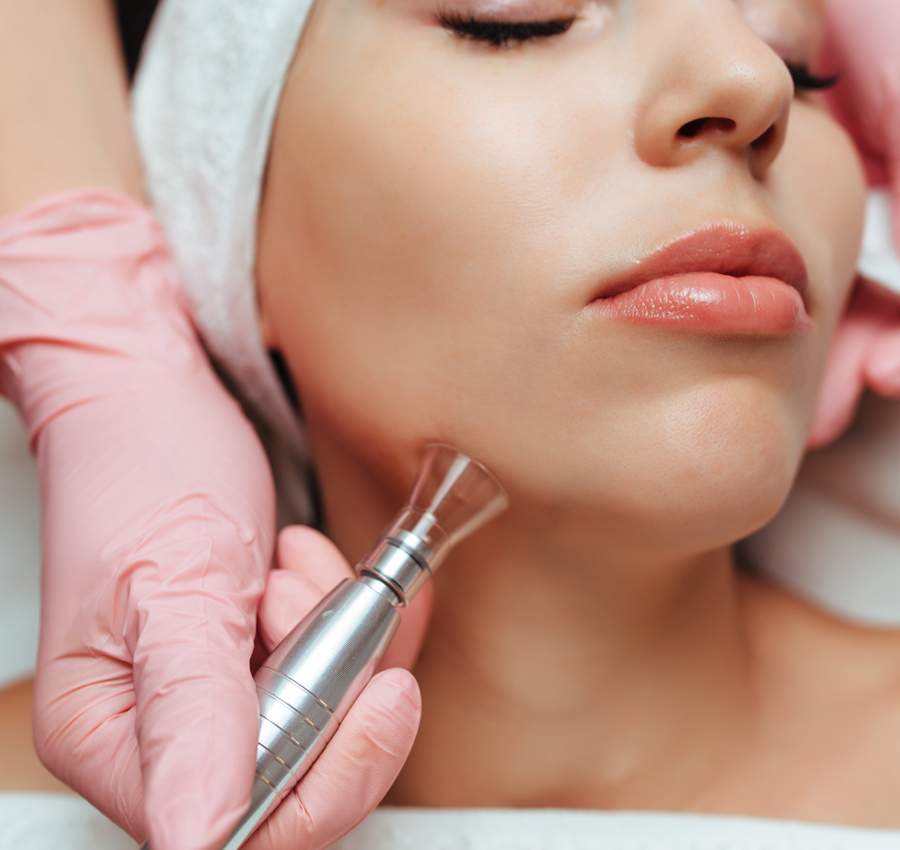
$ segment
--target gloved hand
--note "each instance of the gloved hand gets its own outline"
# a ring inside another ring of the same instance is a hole
[[[861,151],[870,186],[888,186],[893,200],[893,235],[895,248],[900,249],[900,4],[894,0],[827,0],[829,24],[828,62],[840,71],[840,82],[828,95],[829,107],[850,132]],[[833,344],[810,442],[811,447],[822,446],[839,436],[851,421],[864,387],[889,397],[900,396],[900,298],[861,278]]]
[[[249,666],[256,630],[256,611],[271,560],[274,532],[274,498],[270,470],[254,431],[213,374],[180,302],[176,273],[156,223],[146,209],[108,192],[82,191],[57,196],[0,220],[0,388],[20,409],[37,456],[43,499],[42,625],[35,694],[35,736],[39,754],[50,769],[138,839],[150,835],[154,850],[192,850],[220,845],[249,803],[258,721],[256,697]],[[391,672],[372,682],[303,786],[305,808],[286,809],[277,822],[283,834],[309,834],[309,842],[270,840],[269,848],[324,846],[364,816],[388,788],[413,740],[418,715],[416,687],[407,673]],[[346,776],[361,769],[368,784],[353,797]],[[271,637],[284,630],[276,617],[266,633]]]

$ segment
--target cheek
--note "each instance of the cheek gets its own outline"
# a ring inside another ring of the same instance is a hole
[[[821,350],[827,346],[853,283],[861,238],[865,199],[865,181],[858,153],[850,138],[824,111],[812,105],[799,102],[795,106],[785,146],[773,175],[778,198],[778,211],[785,230],[798,246],[806,259],[811,282],[811,308],[820,332]]]
[[[558,85],[538,79],[493,80],[490,87],[434,64],[433,56],[412,57],[409,62],[377,63],[361,48],[335,65],[324,42],[301,58],[289,82],[274,139],[260,229],[259,276],[263,306],[298,381],[306,414],[402,439],[426,432],[435,439],[452,423],[485,422],[484,412],[505,398],[511,414],[531,404],[535,377],[561,356],[559,329],[584,295],[583,288],[567,286],[581,271],[567,261],[572,197],[584,193],[583,163],[600,163],[599,169],[613,168],[614,156],[602,148],[604,138],[626,138],[625,132],[571,133],[575,105],[559,106]]]
[[[713,546],[744,535],[770,516],[784,496],[805,442],[804,411],[815,403],[815,359],[821,356],[852,276],[860,192],[851,174],[822,181],[834,158],[848,162],[847,143],[839,134],[823,145],[813,120],[797,121],[771,194],[780,205],[778,220],[808,259],[816,285],[817,339],[775,349],[661,338],[620,328],[598,335],[578,322],[577,314],[604,273],[603,258],[620,267],[645,233],[667,232],[680,210],[654,202],[660,191],[685,200],[686,220],[696,219],[704,193],[694,184],[688,191],[678,175],[634,170],[623,151],[628,135],[614,99],[590,113],[540,79],[505,87],[440,72],[427,57],[378,64],[363,50],[330,51],[324,42],[300,64],[288,87],[276,130],[261,220],[258,276],[263,309],[298,383],[313,437],[385,469],[399,455],[412,457],[426,439],[454,443],[485,462],[529,504],[585,508],[621,528],[627,519],[694,542],[715,528]],[[627,99],[624,86],[609,86],[609,97]]]
[[[518,311],[527,299],[545,297],[549,286],[563,290],[565,273],[576,274],[572,233],[587,214],[597,225],[606,175],[621,170],[622,149],[627,148],[626,85],[595,85],[590,95],[572,86],[574,69],[548,63],[520,64],[463,48],[447,49],[447,33],[436,33],[440,49],[428,38],[387,31],[342,44],[340,27],[328,18],[304,47],[287,87],[276,133],[266,197],[292,220],[285,232],[295,258],[290,276],[301,283],[328,280],[345,319],[366,318],[390,304],[397,326],[429,305],[447,317],[465,312]],[[309,291],[296,291],[295,305],[309,304]],[[578,80],[585,89],[585,69],[579,66]],[[610,75],[597,68],[597,79],[609,81]],[[584,197],[595,198],[593,208],[586,207]]]

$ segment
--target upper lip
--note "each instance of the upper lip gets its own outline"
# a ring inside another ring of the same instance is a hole
[[[703,226],[670,241],[640,260],[625,273],[605,282],[592,300],[612,297],[654,279],[701,272],[712,272],[736,277],[759,276],[771,277],[785,282],[804,294],[808,285],[806,266],[798,250],[782,232],[773,228],[753,228],[732,223],[718,223]]]

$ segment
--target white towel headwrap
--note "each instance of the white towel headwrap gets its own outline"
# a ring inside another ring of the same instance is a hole
[[[143,55],[133,94],[134,125],[151,199],[181,270],[195,325],[215,362],[259,426],[273,463],[285,520],[309,520],[310,511],[305,475],[297,475],[298,466],[305,468],[308,454],[303,428],[288,401],[260,338],[254,281],[258,209],[272,130],[284,82],[314,0],[165,0],[157,12]]]

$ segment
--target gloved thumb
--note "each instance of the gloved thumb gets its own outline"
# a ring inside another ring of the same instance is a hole
[[[846,311],[837,329],[829,352],[818,403],[808,441],[809,448],[820,448],[840,436],[850,424],[865,386],[867,367],[874,342],[889,325],[898,310],[893,301],[861,277],[857,283]]]
[[[296,624],[332,589],[343,580],[354,577],[355,573],[335,544],[319,532],[304,526],[290,526],[279,533],[276,549],[276,568],[267,575],[266,589],[259,606],[259,633],[267,651],[271,652]]]

